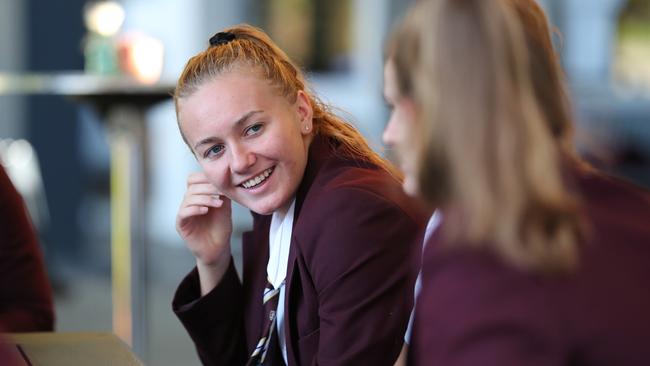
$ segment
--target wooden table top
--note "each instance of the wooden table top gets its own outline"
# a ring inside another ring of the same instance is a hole
[[[143,364],[125,343],[112,333],[97,333],[93,332],[71,333],[6,333],[2,335],[5,342],[16,345],[18,349],[28,360],[27,365],[42,366],[96,365],[100,366],[107,365],[142,366]]]

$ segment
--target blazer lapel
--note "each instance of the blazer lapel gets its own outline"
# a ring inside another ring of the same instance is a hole
[[[285,279],[286,292],[284,302],[285,311],[284,324],[288,361],[289,365],[297,365],[297,364],[293,340],[297,339],[297,334],[294,335],[293,329],[295,329],[294,318],[295,313],[293,312],[291,307],[292,293],[291,291],[294,280],[294,275],[296,266],[297,246],[292,237],[287,268],[287,273]]]
[[[297,265],[297,259],[300,249],[294,239],[294,234],[300,225],[300,212],[311,187],[323,165],[332,152],[332,149],[324,137],[316,136],[310,145],[308,160],[304,175],[300,185],[296,193],[296,204],[294,214],[294,220],[291,244],[287,266],[287,273],[285,279],[286,292],[284,301],[285,309],[285,315],[284,322],[288,361],[290,365],[298,365],[297,358],[295,351],[294,342],[297,342],[298,334],[296,334],[297,326],[295,317],[296,313],[292,303],[294,301],[292,289],[295,282],[300,280]]]
[[[248,289],[244,289],[244,296],[248,297],[244,299],[246,319],[247,348],[250,354],[256,345],[261,335],[264,322],[263,315],[261,311],[263,307],[262,300],[267,278],[266,271],[266,264],[269,258],[269,231],[271,216],[264,216],[253,213],[253,230],[248,232],[243,233],[242,239],[243,271],[243,283],[251,287]]]

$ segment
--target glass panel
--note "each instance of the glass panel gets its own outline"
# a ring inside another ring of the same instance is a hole
[[[265,29],[281,48],[286,51],[291,58],[305,68],[311,71],[321,72],[349,70],[350,64],[351,35],[350,30],[350,10],[352,2],[348,0],[256,0],[259,5],[258,9],[261,26]]]
[[[650,1],[646,0],[630,0],[625,7],[621,15],[619,26],[618,41],[614,65],[614,73],[616,82],[622,87],[650,95],[650,51]]]

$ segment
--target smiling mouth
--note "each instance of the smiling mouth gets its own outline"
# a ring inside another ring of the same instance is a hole
[[[251,189],[256,187],[263,183],[269,177],[270,177],[274,170],[274,167],[270,167],[272,168],[267,169],[257,176],[254,177],[246,181],[239,185],[239,186],[244,188],[247,189]]]

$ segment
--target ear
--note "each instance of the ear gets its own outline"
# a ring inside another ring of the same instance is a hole
[[[295,104],[297,111],[300,123],[300,130],[303,135],[306,135],[311,133],[313,129],[313,111],[311,103],[309,98],[303,90],[299,90],[297,93],[297,96]]]

